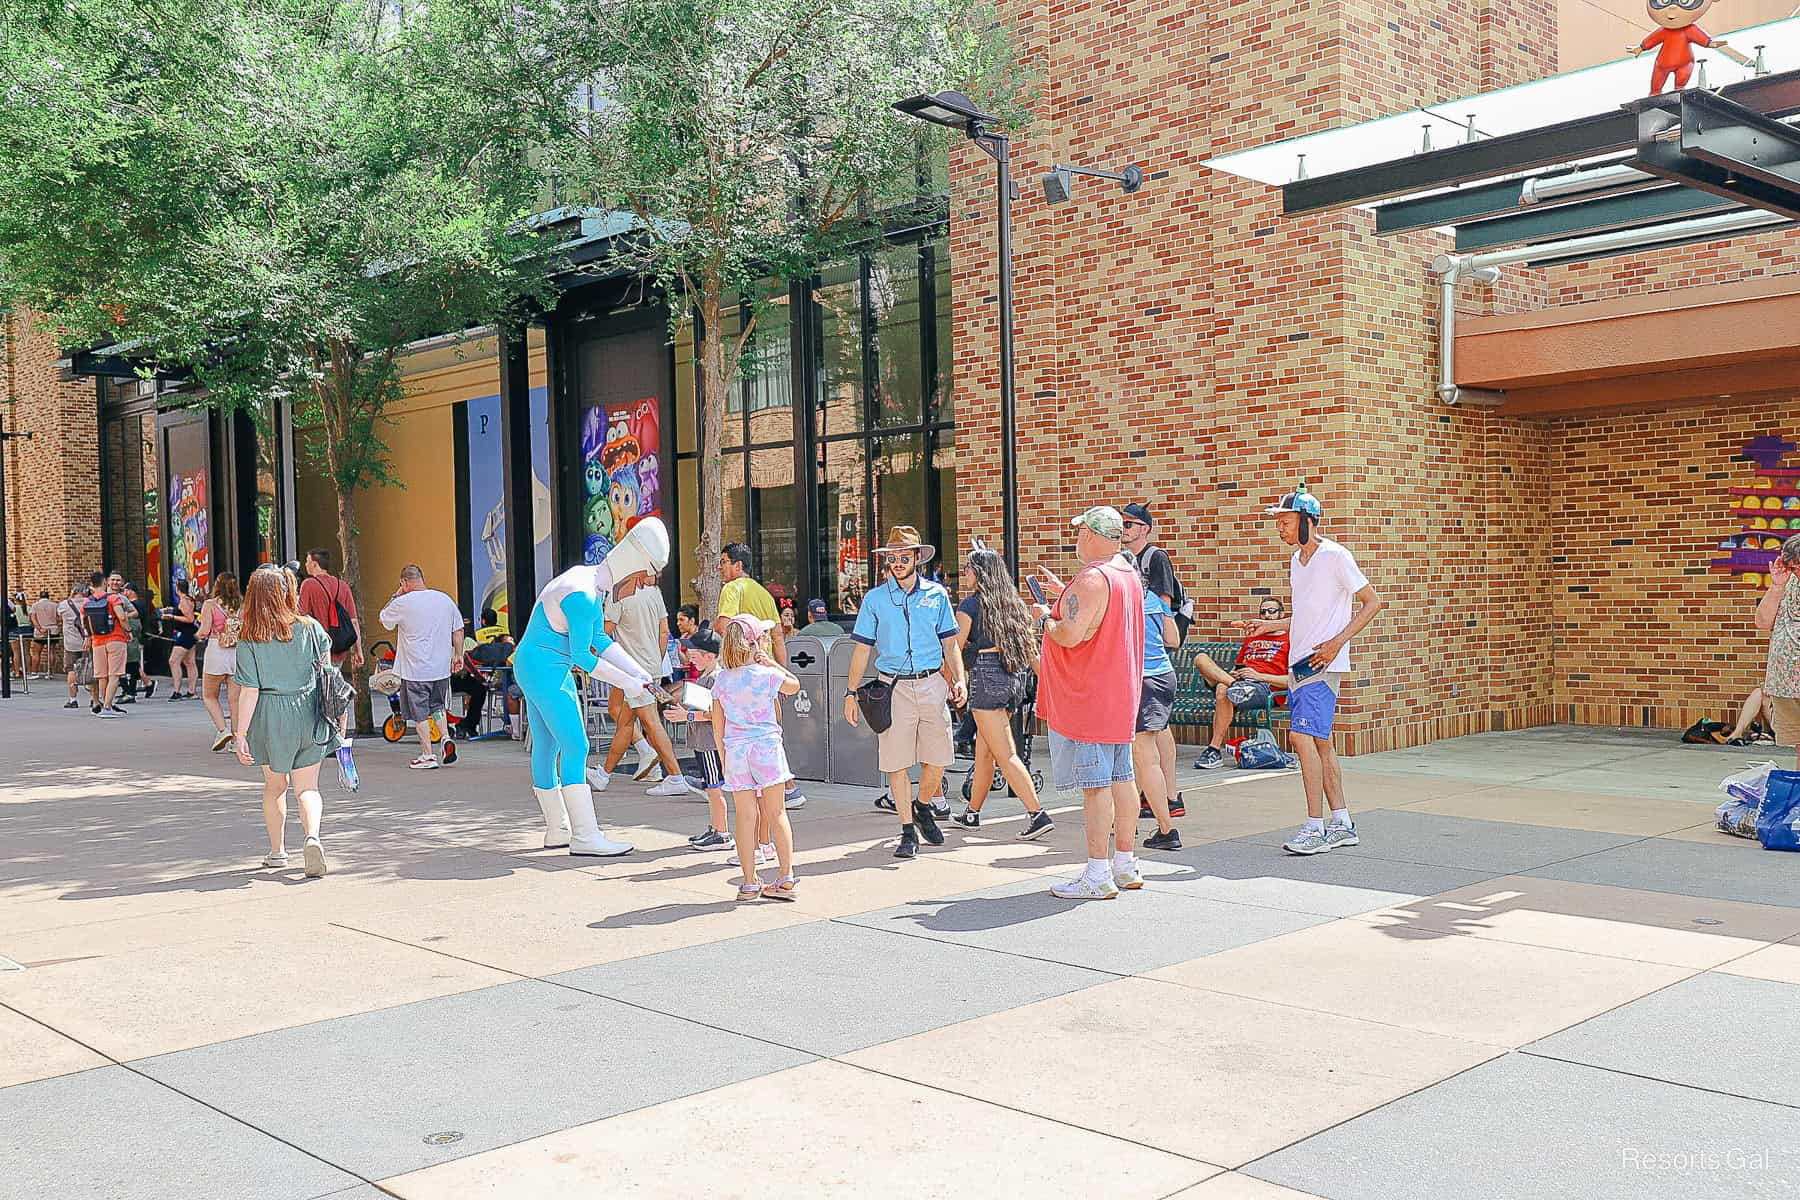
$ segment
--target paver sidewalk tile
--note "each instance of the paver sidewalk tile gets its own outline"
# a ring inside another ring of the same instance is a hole
[[[553,982],[825,1055],[833,1055],[1104,982],[1110,977],[1080,968],[907,937],[831,921],[794,926],[569,972],[553,977]]]
[[[1499,1046],[1517,1046],[1568,1026],[1692,974],[1687,969],[1444,934],[1435,931],[1381,929],[1365,922],[1346,919],[1149,973],[1156,979]]]
[[[1800,1186],[1800,1149],[1794,1110],[1521,1054],[1510,1054],[1285,1149],[1244,1168],[1247,1174],[1337,1200],[1531,1200],[1560,1196],[1586,1200],[1639,1200],[1662,1196],[1699,1200],[1790,1195]]]
[[[1195,1186],[1170,1196],[1166,1200],[1320,1200],[1314,1193],[1304,1193],[1237,1172],[1230,1172],[1217,1175]]]
[[[600,1196],[648,1200],[688,1200],[700,1196],[747,1200],[776,1195],[794,1200],[838,1200],[849,1195],[887,1200],[956,1200],[973,1195],[1003,1200],[1039,1200],[1049,1194],[1163,1196],[1218,1171],[1214,1166],[837,1063],[821,1061],[550,1135],[381,1183],[404,1200],[459,1200],[479,1196]],[[922,1121],[955,1134],[950,1141],[914,1134]]]
[[[1498,1054],[1498,1048],[1216,993],[1172,987],[1145,978],[1130,978],[855,1052],[845,1061],[1231,1168]]]
[[[1532,876],[1742,902],[1800,908],[1800,889],[1794,888],[1794,861],[1789,855],[1762,852],[1755,843],[1715,834],[1716,842],[1710,845],[1660,836],[1580,858],[1521,872]]]
[[[1710,808],[1694,800],[1656,796],[1627,796],[1500,784],[1474,791],[1413,802],[1404,806],[1406,811],[1489,821],[1529,824],[1546,827],[1636,836],[1656,836],[1685,828],[1710,817]]]
[[[1357,918],[1396,933],[1434,931],[1699,969],[1718,965],[1800,932],[1800,910],[1698,898],[1523,876],[1510,876],[1373,912]]]
[[[1721,964],[1714,969],[1719,973],[1800,985],[1800,942],[1790,939],[1779,944],[1773,945]]]
[[[500,972],[346,929],[322,926],[216,939],[87,958],[0,974],[0,1000],[122,1061],[499,983],[511,978]]]
[[[106,1065],[108,1060],[37,1022],[9,1009],[0,1007],[0,1089],[31,1081],[55,1077]]]
[[[1324,922],[1328,917],[1210,901],[1150,876],[1146,888],[1125,894],[1113,903],[1072,903],[1049,895],[1048,880],[1039,878],[946,901],[922,901],[844,919],[871,928],[1126,975],[1195,958]]]
[[[1495,874],[1515,873],[1558,861],[1621,846],[1633,840],[1632,836],[1436,814],[1408,808],[1380,810],[1354,816],[1362,844],[1333,851],[1330,857],[1380,858]],[[1258,835],[1243,840],[1277,847],[1292,833],[1291,829],[1274,834]]]
[[[1800,1108],[1800,1042],[1789,1036],[1720,1035],[1721,1023],[1741,1029],[1790,1030],[1800,1027],[1800,985],[1709,973],[1682,982],[1531,1044],[1527,1051],[1572,1062]],[[1800,1116],[1797,1112],[1795,1130],[1800,1134]]]
[[[21,1200],[197,1200],[202,1197],[253,1197],[257,1200],[317,1200],[360,1184],[356,1177],[121,1067],[108,1067],[0,1090],[0,1195]]]
[[[1141,853],[1146,878],[1173,891],[1228,902],[1336,917],[1376,910],[1398,903],[1472,884],[1489,877],[1489,873],[1371,858],[1356,858],[1336,853],[1303,858],[1283,853],[1278,847],[1237,840],[1183,847],[1180,851]]]
[[[799,1064],[811,1056],[537,981],[526,981],[260,1035],[138,1062],[136,1068],[304,1149],[325,1155],[369,1180],[397,1174]],[[450,1144],[426,1144],[427,1136],[454,1132],[463,1136]]]

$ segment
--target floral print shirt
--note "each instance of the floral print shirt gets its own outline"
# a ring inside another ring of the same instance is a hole
[[[1785,698],[1800,698],[1800,579],[1790,577],[1778,608],[1774,627],[1771,633],[1764,686],[1764,695]]]

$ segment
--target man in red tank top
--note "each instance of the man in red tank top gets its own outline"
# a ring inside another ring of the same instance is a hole
[[[1036,605],[1043,631],[1038,711],[1048,724],[1054,783],[1059,790],[1082,790],[1088,862],[1083,874],[1052,886],[1052,894],[1067,899],[1113,899],[1121,889],[1134,890],[1144,886],[1133,851],[1138,805],[1131,753],[1142,681],[1144,608],[1142,580],[1134,563],[1121,553],[1122,516],[1116,509],[1100,505],[1075,518],[1077,557],[1084,565],[1067,587],[1049,570],[1039,567],[1042,587],[1055,606]]]

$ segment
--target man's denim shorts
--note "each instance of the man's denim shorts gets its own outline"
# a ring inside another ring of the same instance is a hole
[[[1090,743],[1067,738],[1051,729],[1049,736],[1053,783],[1058,791],[1067,791],[1107,787],[1116,782],[1132,781],[1134,777],[1131,743]]]

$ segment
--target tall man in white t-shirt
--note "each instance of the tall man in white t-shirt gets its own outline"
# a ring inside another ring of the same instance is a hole
[[[1292,613],[1287,619],[1260,620],[1249,625],[1250,636],[1284,629],[1289,632],[1291,685],[1288,695],[1291,742],[1300,762],[1308,811],[1307,823],[1282,847],[1291,854],[1312,855],[1360,842],[1347,807],[1341,771],[1331,740],[1339,691],[1350,666],[1348,646],[1385,605],[1345,547],[1318,534],[1323,509],[1303,483],[1264,512],[1276,518],[1278,536],[1284,544],[1297,547],[1290,561]],[[1330,822],[1325,821],[1326,803],[1330,808]]]
[[[427,586],[421,568],[410,564],[401,570],[399,587],[379,614],[380,624],[396,630],[396,671],[402,680],[399,695],[402,716],[414,723],[423,752],[409,764],[411,769],[430,770],[440,766],[431,742],[431,722],[436,718],[443,733],[442,764],[453,764],[457,758],[446,711],[451,671],[461,652],[464,627],[463,616],[451,596]]]

